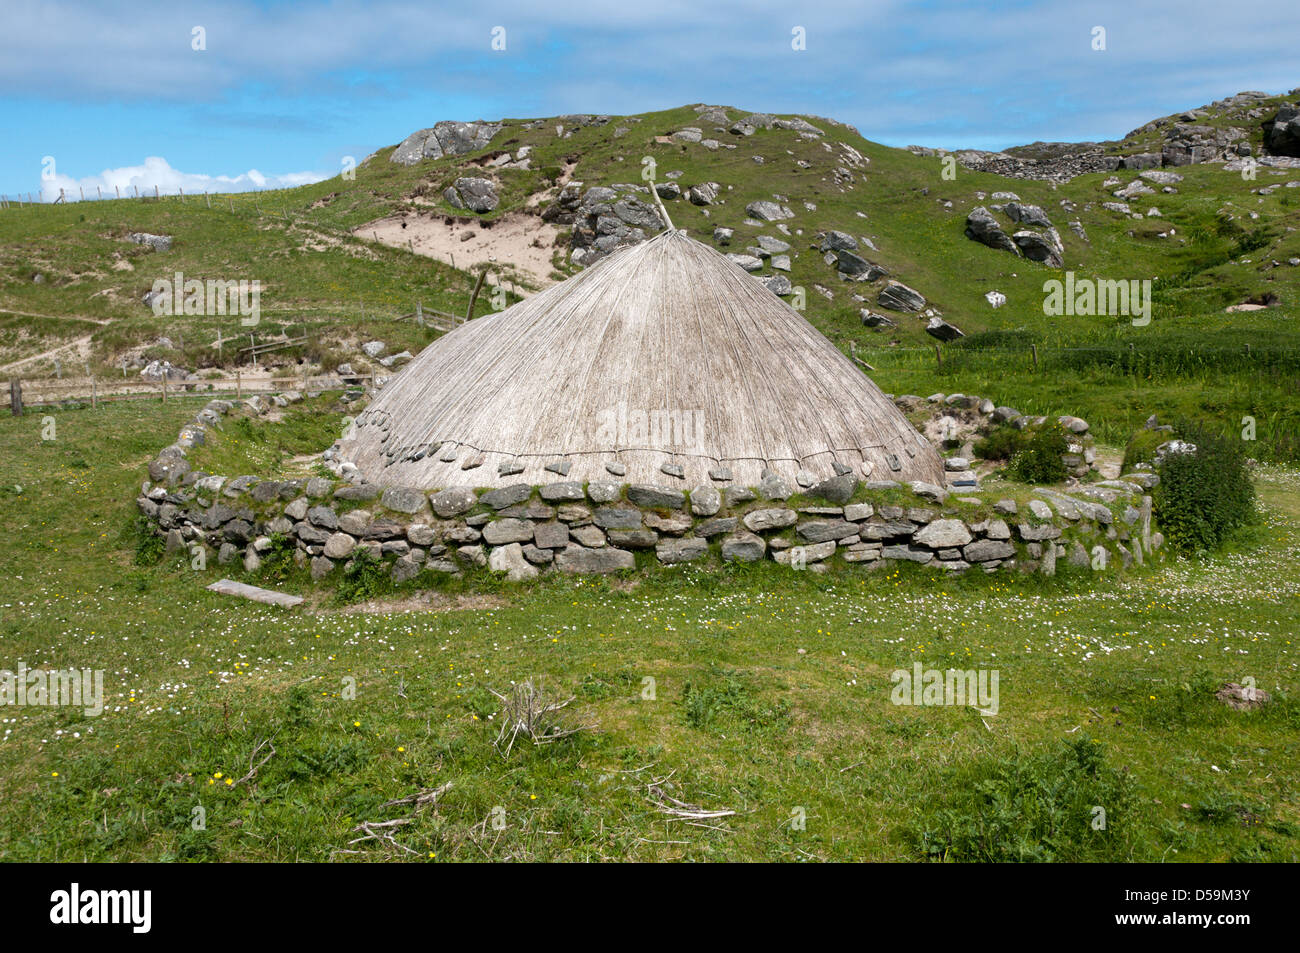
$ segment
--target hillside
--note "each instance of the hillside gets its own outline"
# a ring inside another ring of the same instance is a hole
[[[1210,414],[1228,428],[1247,413],[1259,416],[1264,455],[1295,453],[1294,397],[1300,360],[1293,318],[1300,277],[1300,169],[1261,164],[1252,180],[1228,161],[1086,173],[1064,181],[1012,178],[866,141],[851,127],[820,117],[779,117],[712,105],[637,115],[440,124],[370,156],[348,177],[283,192],[15,207],[0,210],[0,366],[62,347],[61,363],[121,375],[123,359],[163,358],[191,370],[234,363],[233,351],[212,348],[220,325],[227,338],[249,333],[228,316],[157,317],[141,302],[157,277],[262,281],[260,340],[307,332],[309,345],[281,353],[286,362],[368,365],[356,345],[373,336],[414,352],[439,332],[398,318],[422,307],[464,314],[478,267],[513,292],[526,295],[659,228],[659,216],[642,174],[647,158],[673,224],[737,257],[845,351],[855,347],[887,390],[992,389],[1039,411],[1089,412],[1117,437],[1152,412]],[[1135,327],[1130,316],[1044,315],[1044,283],[1065,271],[1082,278],[1153,281],[1151,323]],[[967,238],[967,216],[982,206],[1007,220],[1010,205],[1042,214],[1038,245],[1059,255],[1059,268]],[[1198,125],[1245,124],[1255,154],[1281,101],[1232,98],[1212,115],[1186,115]],[[1178,117],[1165,117],[1101,149],[1112,154],[1154,151]],[[963,332],[937,364],[926,324],[937,316]],[[134,231],[172,236],[169,252],[128,241]],[[6,374],[49,375],[49,360],[5,368]],[[919,311],[906,311],[911,295],[888,290],[898,281],[924,298]],[[494,307],[490,293],[480,298],[475,315]],[[1267,308],[1228,312],[1226,308],[1254,302]],[[984,296],[992,291],[1007,299],[995,309]]]

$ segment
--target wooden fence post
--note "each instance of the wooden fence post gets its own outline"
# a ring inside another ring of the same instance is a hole
[[[167,399],[167,373],[164,371],[161,378],[161,385],[162,403],[166,405]]]
[[[22,416],[23,412],[23,406],[21,386],[21,380],[17,378],[11,378],[10,383],[10,395],[11,411],[13,416]]]
[[[97,385],[96,380],[93,375],[91,378],[92,396],[92,410],[97,406]]]
[[[1031,344],[1031,351],[1033,367],[1037,370],[1038,364],[1038,352],[1036,344]]]
[[[238,368],[236,372],[237,394],[237,399],[242,399],[242,373]]]
[[[937,365],[941,367],[943,362],[940,344],[936,343],[934,346],[936,357]]]

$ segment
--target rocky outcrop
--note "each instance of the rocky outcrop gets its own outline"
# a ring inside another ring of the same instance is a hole
[[[412,134],[395,149],[390,158],[393,162],[404,165],[412,165],[423,159],[437,159],[447,156],[462,155],[485,148],[502,128],[502,124],[479,121],[473,122],[442,121],[427,129],[420,130]]]
[[[1002,227],[992,213],[984,206],[978,206],[969,213],[966,222],[966,236],[989,247],[1019,255],[1019,249]]]
[[[448,203],[457,208],[470,210],[479,214],[496,210],[500,200],[495,185],[491,180],[475,177],[463,177],[455,180],[454,184],[445,190],[444,197]]]
[[[1250,134],[1247,129],[1235,127],[1222,128],[1208,125],[1177,123],[1166,134],[1166,141],[1162,148],[1162,161],[1165,166],[1179,166],[1216,161],[1226,161],[1237,156],[1250,154],[1249,138]],[[1237,151],[1242,146],[1245,152]]]
[[[882,307],[897,311],[910,312],[916,312],[922,310],[926,304],[926,299],[917,291],[897,281],[889,281],[878,295],[878,304]]]
[[[136,232],[128,234],[127,239],[134,243],[150,246],[154,251],[161,252],[170,251],[173,240],[171,236],[158,235],[149,233]]]
[[[1019,203],[1017,199],[1002,205],[996,205],[992,208],[1017,224],[1039,226],[1035,229],[1022,229],[1008,235],[992,212],[984,206],[975,207],[967,216],[965,233],[967,237],[998,250],[1007,251],[1055,267],[1064,267],[1063,247],[1058,233],[1041,207]]]
[[[584,190],[581,182],[571,182],[563,188],[557,198],[542,214],[543,220],[554,224],[572,226],[571,261],[586,267],[624,245],[637,244],[666,226],[645,186],[622,186],[618,188],[596,186]]]
[[[1280,156],[1300,157],[1300,105],[1283,105],[1270,121],[1264,122],[1265,145],[1269,153]]]

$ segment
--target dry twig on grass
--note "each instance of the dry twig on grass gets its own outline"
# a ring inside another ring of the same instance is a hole
[[[425,789],[408,796],[386,802],[381,805],[381,809],[396,806],[404,806],[408,805],[414,808],[413,814],[431,804],[436,804],[438,798],[454,785],[450,781],[436,788],[432,789]]]
[[[561,724],[560,712],[574,700],[574,695],[560,702],[550,698],[543,687],[537,686],[530,679],[512,686],[508,696],[489,689],[502,703],[500,730],[494,744],[503,757],[507,758],[520,734],[532,740],[535,745],[547,744],[585,730],[594,730],[595,725],[582,725],[567,727]]]
[[[236,786],[253,780],[260,768],[264,765],[277,753],[270,738],[265,738],[256,743],[250,755],[249,761],[250,765],[249,771],[231,786]],[[254,765],[254,760],[264,747],[269,749],[269,753]]]
[[[386,802],[380,806],[381,810],[385,808],[400,806],[410,807],[411,811],[407,816],[384,821],[363,821],[350,832],[362,835],[349,841],[349,846],[358,844],[371,840],[376,840],[388,846],[419,857],[419,852],[399,843],[394,836],[397,829],[412,823],[420,811],[430,805],[436,806],[438,799],[453,786],[453,782],[448,782],[438,787],[431,789],[422,789],[413,794]],[[361,850],[336,849],[332,854],[360,854]]]
[[[728,809],[710,810],[698,805],[690,804],[668,795],[657,782],[651,782],[647,787],[649,798],[659,812],[674,818],[684,819],[689,822],[733,816],[738,812]]]
[[[363,822],[353,829],[352,833],[360,833],[363,835],[348,842],[350,846],[369,840],[378,840],[407,853],[419,856],[418,852],[398,842],[393,835],[393,829],[409,824],[413,820],[409,817],[380,822],[372,821]],[[334,853],[360,853],[360,851],[339,850]]]

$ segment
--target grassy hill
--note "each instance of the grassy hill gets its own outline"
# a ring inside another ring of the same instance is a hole
[[[220,322],[226,338],[246,332],[230,317],[157,318],[140,301],[155,279],[180,271],[188,278],[261,279],[263,318],[257,337],[308,332],[310,345],[281,355],[282,360],[330,365],[357,357],[356,342],[374,336],[415,351],[437,333],[395,318],[423,306],[463,314],[475,277],[440,261],[368,238],[367,225],[392,216],[488,228],[504,222],[536,222],[564,181],[593,185],[640,184],[643,158],[654,157],[660,182],[719,183],[718,201],[705,208],[680,199],[666,203],[675,225],[708,242],[716,225],[736,229],[727,251],[742,253],[762,234],[791,242],[790,281],[806,290],[806,317],[833,341],[876,367],[875,380],[890,392],[976,391],[1036,413],[1079,412],[1117,442],[1150,414],[1200,416],[1231,432],[1248,413],[1259,421],[1259,457],[1295,459],[1300,385],[1300,335],[1294,323],[1300,268],[1286,264],[1300,254],[1300,190],[1285,187],[1300,171],[1261,168],[1254,182],[1214,164],[1181,167],[1176,192],[1139,196],[1132,209],[1159,208],[1159,216],[1134,219],[1101,207],[1138,173],[1088,174],[1061,185],[978,173],[959,167],[946,179],[944,160],[877,145],[835,122],[808,116],[823,137],[770,127],[741,137],[701,120],[697,107],[686,107],[594,124],[507,120],[485,150],[405,166],[389,161],[392,149],[381,150],[345,177],[291,190],[229,197],[90,202],[0,210],[0,365],[73,342],[62,362],[119,375],[122,355],[133,348],[191,369],[233,363],[234,354],[210,348]],[[1154,280],[1153,321],[1135,328],[1126,317],[1044,316],[1044,282],[1059,271],[966,239],[965,214],[1005,190],[1046,210],[1063,241],[1065,267],[1080,277]],[[816,248],[819,233],[835,228],[871,242],[861,253],[915,290],[967,335],[936,358],[922,318],[897,313],[895,330],[864,328],[858,310],[873,308],[881,284],[841,281]],[[487,176],[497,182],[500,205],[480,217],[450,206],[441,193],[461,175]],[[746,204],[776,196],[795,213],[786,238],[769,223],[747,224]],[[136,230],[171,235],[174,247],[163,254],[125,240]],[[493,157],[529,146],[531,168],[492,168]],[[689,126],[726,144],[715,150],[670,136]],[[572,272],[563,230],[548,280]],[[1224,308],[1254,299],[1278,302],[1262,311],[1226,313]],[[992,289],[1006,294],[1007,305],[993,310],[982,296]],[[32,362],[21,373],[44,377],[50,362]],[[526,290],[529,283],[501,261],[494,265]],[[852,165],[841,143],[866,160]],[[1077,220],[1087,239],[1066,226]],[[1123,145],[1146,147],[1132,136]]]

